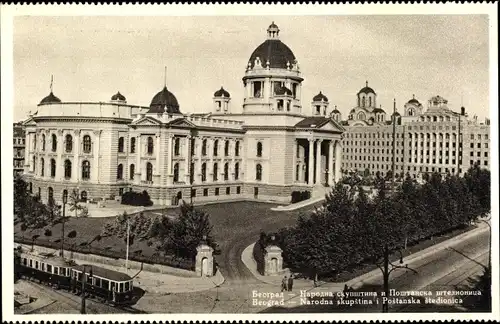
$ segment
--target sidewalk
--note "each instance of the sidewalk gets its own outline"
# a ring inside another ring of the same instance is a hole
[[[314,204],[318,203],[322,203],[325,199],[324,195],[323,197],[316,197],[312,198],[296,203],[285,206],[280,206],[269,208],[273,211],[291,211],[308,206]]]
[[[128,269],[128,275],[134,278],[134,286],[139,287],[148,293],[159,294],[171,294],[203,291],[211,289],[222,284],[225,280],[220,271],[217,271],[213,277],[182,277],[169,274],[145,271],[141,271],[133,269]],[[87,261],[75,259],[76,262],[80,264],[88,264],[126,273],[124,267],[113,266],[100,263],[95,263]]]
[[[340,283],[326,282],[322,282],[315,288],[311,280],[299,279],[294,279],[294,289],[317,293],[326,292],[337,292],[342,291],[345,285],[357,289],[370,280],[382,276],[381,272],[378,268],[345,282]],[[457,242],[489,230],[488,226],[483,223],[479,223],[475,229],[469,231],[415,253],[405,258],[405,263],[410,265],[439,251],[448,248]],[[285,274],[274,276],[262,276],[257,270],[257,265],[252,254],[254,243],[245,248],[242,253],[241,260],[253,275],[259,280],[270,285],[277,286],[281,286],[281,280]],[[285,303],[285,307],[293,307],[293,303]],[[295,296],[286,300],[297,298],[300,296]],[[286,272],[287,277],[289,272]]]

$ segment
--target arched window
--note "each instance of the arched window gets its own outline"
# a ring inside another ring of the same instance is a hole
[[[257,181],[261,181],[262,179],[262,168],[261,164],[257,164],[256,167],[256,179]]]
[[[262,155],[262,144],[261,142],[257,142],[257,154],[256,152],[257,157],[261,157]]]
[[[63,200],[63,201],[67,201],[68,197],[68,190],[64,189],[62,194]]]
[[[239,164],[240,163],[236,162],[234,168],[234,176],[235,180],[238,180],[239,178]]]
[[[239,141],[236,141],[235,144],[235,156],[239,156],[240,146],[240,145]]]
[[[134,137],[132,137],[130,141],[130,153],[135,153],[136,147],[136,138]]]
[[[217,181],[218,179],[218,164],[216,163],[214,163],[213,168],[213,181]]]
[[[86,153],[90,153],[91,151],[92,144],[91,141],[91,137],[89,135],[85,135],[83,138],[83,152]]]
[[[206,181],[206,163],[203,163],[201,167],[201,181],[204,182]]]
[[[70,160],[65,160],[64,163],[64,175],[66,179],[70,179],[71,178],[72,164]]]
[[[224,146],[224,155],[227,156],[229,155],[229,141],[226,140]]]
[[[149,154],[153,154],[154,148],[154,144],[153,139],[150,135],[147,139],[147,153]]]
[[[68,133],[65,137],[65,150],[67,153],[72,152],[73,144],[73,140],[71,135],[69,134]]]
[[[53,159],[51,159],[50,162],[50,175],[51,177],[55,177],[56,175],[56,161]]]
[[[214,141],[213,152],[213,156],[217,156],[218,154],[218,147],[219,143],[218,140],[216,140]]]
[[[205,138],[202,142],[202,155],[205,156],[207,155],[207,141]]]
[[[118,140],[118,151],[119,153],[123,153],[124,151],[124,137],[120,137]]]
[[[369,107],[372,107],[372,97],[371,96],[367,97],[369,98]]]
[[[40,158],[40,174],[43,178],[44,174],[44,168],[45,164],[44,166],[45,163],[44,158]]]
[[[174,140],[174,154],[175,156],[179,156],[180,154],[180,139],[179,137],[175,137]]]
[[[153,173],[153,166],[149,161],[146,165],[146,181],[152,181]]]
[[[83,180],[87,180],[90,179],[90,162],[88,160],[84,160],[82,163],[82,178]]]
[[[363,112],[359,112],[357,116],[357,119],[360,120],[365,120],[366,116]]]
[[[48,187],[48,200],[51,201],[53,200],[53,189],[52,187]]]
[[[123,178],[123,165],[121,164],[119,164],[117,168],[117,178],[118,180],[122,180]]]
[[[362,107],[365,107],[366,99],[364,95],[362,98]]]
[[[87,200],[87,193],[86,191],[82,191],[80,195],[81,201],[82,202],[86,202]]]
[[[179,182],[179,163],[175,163],[174,166],[174,177],[173,181],[175,182]]]
[[[42,151],[45,151],[46,147],[46,138],[45,134],[42,134]]]
[[[225,181],[229,180],[229,164],[227,163],[225,163],[224,168],[224,179]]]
[[[129,176],[130,180],[134,180],[135,172],[135,165],[133,164],[131,164],[129,168],[129,172],[130,174]]]
[[[52,134],[52,152],[56,152],[57,150],[57,136],[54,134]]]

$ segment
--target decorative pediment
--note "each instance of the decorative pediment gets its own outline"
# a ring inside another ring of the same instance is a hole
[[[344,132],[345,130],[345,128],[339,123],[332,119],[329,120],[329,121],[320,127],[319,128],[319,129],[324,130],[336,132]]]
[[[169,125],[172,126],[184,128],[196,128],[196,125],[190,121],[184,118],[179,118],[170,122]]]
[[[158,126],[162,124],[161,121],[158,120],[150,116],[146,116],[132,122],[131,125],[136,126]]]
[[[21,124],[25,127],[36,126],[36,122],[34,121],[33,117],[29,117],[29,118],[21,122]]]

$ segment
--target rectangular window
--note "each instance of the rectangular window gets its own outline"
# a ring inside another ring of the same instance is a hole
[[[208,196],[208,188],[204,188],[203,191],[203,196]]]
[[[484,162],[485,167],[486,166],[488,165],[488,161],[486,159]]]
[[[230,190],[231,188],[230,187],[226,187],[226,195],[230,195]]]
[[[101,282],[101,287],[107,290],[109,290],[110,287],[109,286],[110,282],[108,280],[104,279],[102,279]]]
[[[474,148],[474,143],[470,143],[470,148]]]
[[[219,194],[219,188],[215,188],[215,195],[218,196]]]
[[[52,265],[48,264],[46,266],[46,271],[50,273],[52,273]]]
[[[196,189],[191,189],[191,197],[196,197]]]
[[[237,186],[236,191],[237,194],[240,194],[241,192],[241,187],[239,186]]]

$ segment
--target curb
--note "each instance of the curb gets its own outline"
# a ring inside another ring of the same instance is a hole
[[[309,199],[306,204],[301,204],[302,202],[285,206],[280,206],[269,208],[273,211],[291,211],[295,210],[312,205],[313,204],[324,201],[325,199],[325,197],[320,197],[322,198]],[[307,201],[302,201],[305,202]]]
[[[486,227],[477,227],[466,232],[444,241],[420,251],[416,252],[416,253],[406,257],[407,262],[405,263],[409,265],[420,260],[428,256],[444,249],[454,244],[456,241],[461,240],[477,235],[482,232],[489,229]],[[345,282],[349,286],[353,288],[357,288],[361,286],[365,281],[374,277],[381,275],[380,270],[377,268],[369,272]]]

